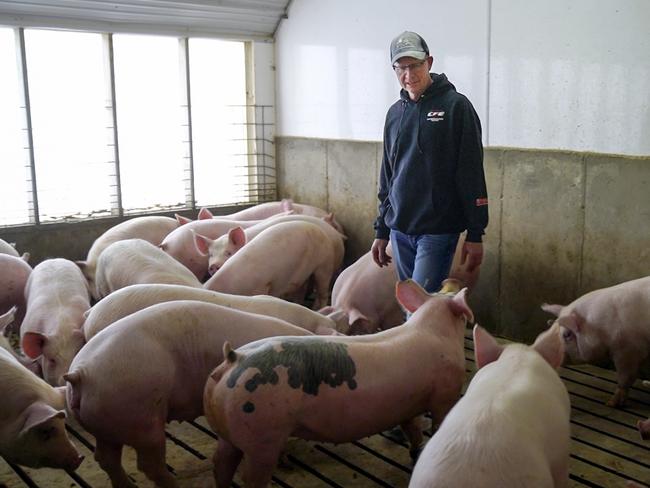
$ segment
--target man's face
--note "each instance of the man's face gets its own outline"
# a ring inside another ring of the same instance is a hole
[[[402,88],[408,92],[411,100],[417,100],[432,82],[429,75],[429,71],[432,65],[433,58],[429,55],[426,59],[420,60],[410,57],[403,57],[399,59],[394,63],[393,68]]]

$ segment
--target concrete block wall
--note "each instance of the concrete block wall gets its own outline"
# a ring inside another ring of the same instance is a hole
[[[507,148],[486,148],[484,163],[490,201],[490,222],[485,238],[485,257],[479,281],[469,300],[479,323],[506,337],[529,342],[544,328],[550,316],[539,309],[542,302],[566,304],[586,292],[650,274],[650,157],[634,157],[561,151],[523,150]],[[381,143],[283,137],[276,139],[279,196],[329,209],[344,226],[348,235],[346,263],[351,263],[369,249],[374,236],[372,225],[377,209],[377,181],[381,159]]]

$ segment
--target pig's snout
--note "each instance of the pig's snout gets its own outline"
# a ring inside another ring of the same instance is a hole
[[[211,276],[215,274],[220,268],[220,266],[216,264],[212,264],[211,266],[210,264],[208,271],[210,275]]]
[[[85,457],[83,455],[77,454],[67,463],[66,470],[70,470],[73,471],[77,469],[83,461]]]

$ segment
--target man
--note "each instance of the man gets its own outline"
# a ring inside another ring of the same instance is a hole
[[[488,201],[483,166],[483,152],[480,121],[470,101],[456,90],[444,74],[430,73],[433,61],[426,43],[417,33],[405,31],[393,40],[390,47],[391,64],[401,86],[400,99],[388,109],[384,129],[384,148],[379,187],[379,214],[374,225],[376,237],[371,248],[374,262],[381,267],[392,261],[386,250],[390,238],[392,250],[399,279],[412,278],[430,292],[437,291],[449,272],[460,233],[467,230],[460,260],[469,274],[481,265],[483,253],[482,237],[488,222]]]

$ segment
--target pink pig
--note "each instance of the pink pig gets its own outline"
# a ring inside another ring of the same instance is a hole
[[[317,296],[312,307],[317,310],[327,303],[329,296],[329,289],[333,274],[337,268],[337,258],[343,255],[343,242],[340,238],[335,245],[326,232],[321,227],[310,222],[294,221],[278,223],[264,230],[230,259],[204,284],[204,288],[231,294],[250,295],[270,295],[300,302],[301,298],[297,295],[302,292],[313,274]]]
[[[327,335],[336,334],[337,329],[344,333],[347,329],[347,318],[342,314],[333,314],[326,316],[300,305],[274,297],[262,295],[252,297],[226,294],[200,288],[168,284],[134,284],[113,292],[92,307],[86,317],[83,328],[86,342],[102,330],[123,317],[157,303],[178,300],[195,300],[215,304],[248,312],[275,317],[319,335]]]
[[[118,241],[126,239],[137,238],[145,240],[155,245],[159,245],[169,233],[187,221],[187,219],[166,217],[164,216],[144,216],[140,217],[135,217],[120,223],[110,228],[95,240],[88,253],[85,261],[76,261],[76,263],[81,269],[88,282],[90,292],[94,299],[102,298],[96,295],[96,289],[95,278],[97,262],[102,252],[111,244]]]
[[[25,295],[27,302],[27,312],[21,328],[21,346],[26,355],[33,359],[39,357],[44,379],[53,386],[63,385],[62,375],[66,372],[73,358],[84,344],[82,327],[84,320],[84,314],[90,307],[90,299],[85,278],[74,262],[60,258],[44,260],[35,267],[30,276],[25,289]]]
[[[472,313],[466,303],[464,289],[454,297],[428,295],[416,282],[410,280],[396,284],[396,294],[401,304],[413,314],[404,325],[371,335],[294,338],[283,337],[260,340],[233,351],[229,344],[224,345],[225,361],[209,376],[204,393],[204,409],[207,420],[219,437],[214,463],[216,487],[229,487],[239,462],[244,458],[243,479],[248,488],[264,487],[269,483],[280,454],[288,438],[294,436],[309,440],[338,443],[349,442],[401,424],[410,440],[412,452],[416,451],[422,441],[422,432],[415,424],[417,416],[430,410],[434,422],[440,422],[459,397],[465,377],[464,332],[467,318],[472,319]]]
[[[336,230],[331,224],[332,219],[314,217],[307,215],[296,214],[292,215],[277,216],[266,219],[246,228],[239,226],[229,229],[227,233],[215,239],[197,232],[195,235],[196,247],[202,255],[209,255],[208,267],[211,276],[222,267],[225,262],[261,232],[274,225],[285,222],[310,222],[320,227],[327,235],[337,253],[334,257],[335,265],[337,270],[343,265],[344,249],[341,242],[348,238]]]
[[[18,257],[7,254],[0,254],[0,315],[8,312],[13,306],[17,307],[15,319],[11,329],[17,332],[23,320],[26,309],[26,303],[24,295],[25,286],[32,271],[32,269],[26,261]]]
[[[367,252],[356,261],[341,272],[336,279],[331,294],[331,305],[320,309],[321,313],[331,313],[335,311],[344,311],[349,317],[350,334],[367,334],[391,328],[405,321],[404,313],[395,297],[395,285],[398,280],[396,271],[392,261],[387,266],[379,267],[373,261],[371,252]],[[372,289],[372,293],[367,292]]]
[[[542,309],[558,317],[556,322],[560,324],[565,345],[566,360],[573,363],[598,363],[609,358],[613,360],[618,379],[616,391],[607,404],[614,407],[624,405],[628,389],[634,382],[643,366],[648,365],[650,358],[650,277],[645,277],[587,293],[566,306],[543,304]]]
[[[500,345],[489,333],[477,325],[474,329],[475,354],[478,371],[473,378],[464,396],[451,410],[419,456],[410,481],[409,488],[447,487],[566,487],[568,483],[569,446],[570,442],[570,403],[567,391],[555,370],[562,362],[563,346],[557,325],[539,335],[532,347],[521,344]]]
[[[0,348],[0,389],[2,396],[0,403],[0,456],[11,462],[34,468],[47,467],[75,470],[83,460],[67,436],[64,421],[64,389],[52,387],[26,369],[8,352]]]
[[[120,464],[123,445],[130,445],[136,450],[139,469],[158,486],[174,487],[178,484],[165,467],[165,423],[174,420],[191,420],[203,414],[202,393],[208,375],[222,360],[223,343],[227,339],[238,346],[261,338],[276,335],[312,335],[308,332],[281,320],[231,309],[210,303],[180,300],[153,305],[123,318],[93,337],[75,358],[67,375],[67,407],[82,426],[96,438],[95,458],[104,471],[108,473],[114,486],[134,487]]]
[[[102,252],[97,263],[96,282],[96,296],[102,298],[119,289],[132,284],[153,283],[163,283],[184,285],[198,288],[202,285],[192,272],[158,247],[142,239],[126,239],[111,244]]]
[[[38,376],[42,376],[42,370],[38,361],[26,357],[16,352],[4,334],[5,329],[14,322],[17,311],[17,307],[13,307],[7,312],[0,316],[0,348],[2,348],[9,352],[18,362]]]
[[[213,218],[225,218],[233,220],[262,220],[277,214],[284,212],[292,212],[296,214],[308,215],[320,218],[329,216],[331,220],[331,225],[340,233],[345,234],[342,226],[327,212],[320,208],[309,205],[296,203],[291,199],[284,199],[280,201],[265,202],[231,214],[223,216],[216,216]]]
[[[160,244],[160,248],[188,268],[200,281],[204,281],[208,272],[208,256],[200,252],[195,244],[195,233],[205,236],[210,239],[216,239],[225,234],[231,229],[237,227],[248,228],[262,221],[252,220],[254,221],[215,219],[210,218],[192,221],[174,230],[168,234]]]

